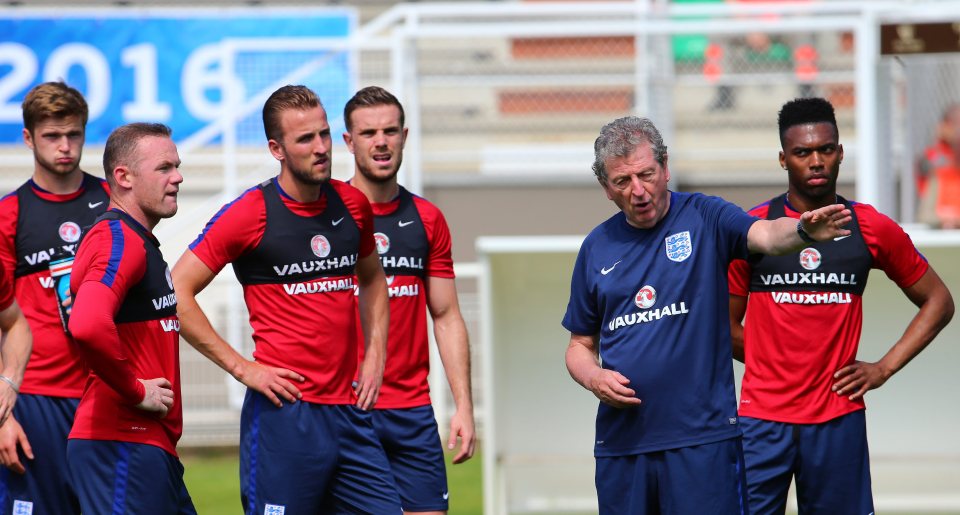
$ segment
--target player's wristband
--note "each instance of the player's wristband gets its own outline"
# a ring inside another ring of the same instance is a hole
[[[2,375],[0,375],[0,381],[2,381],[8,384],[15,393],[19,394],[19,389],[18,387],[12,379],[6,376]]]
[[[811,243],[816,243],[816,240],[809,235],[804,229],[802,225],[802,221],[797,221],[796,231],[799,236],[804,242]]]

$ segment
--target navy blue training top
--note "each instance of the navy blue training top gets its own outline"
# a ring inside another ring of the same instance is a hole
[[[595,457],[618,456],[678,448],[719,441],[739,436],[732,363],[728,308],[727,268],[731,259],[747,257],[747,232],[756,219],[723,199],[698,194],[672,192],[668,214],[652,229],[638,229],[628,224],[622,211],[601,224],[587,236],[578,254],[572,278],[570,301],[562,325],[576,335],[599,335],[599,349],[602,367],[617,371],[627,377],[643,404],[620,410],[600,402],[597,415]]]

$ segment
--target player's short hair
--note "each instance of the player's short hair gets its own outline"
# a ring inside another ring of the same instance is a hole
[[[799,125],[822,123],[828,123],[833,127],[839,138],[839,132],[836,121],[834,108],[830,102],[823,98],[817,97],[798,98],[785,103],[778,114],[778,123],[781,146],[784,146],[786,131],[792,127]]]
[[[388,91],[378,86],[369,86],[358,91],[346,104],[344,108],[344,122],[348,133],[352,127],[351,115],[354,111],[359,108],[380,106],[385,105],[392,105],[398,108],[400,116],[400,126],[403,127],[405,122],[405,115],[403,107],[398,99]]]
[[[112,171],[120,165],[133,166],[139,161],[140,157],[136,155],[137,143],[145,137],[171,137],[172,129],[164,124],[136,122],[124,125],[112,131],[106,142],[103,154],[103,165],[106,179],[111,186],[115,186]]]
[[[317,94],[306,86],[300,85],[286,85],[273,92],[264,104],[262,115],[265,134],[268,140],[281,141],[283,136],[280,121],[282,112],[290,109],[305,110],[323,106]]]
[[[606,160],[612,157],[623,157],[629,155],[641,144],[649,144],[653,153],[653,157],[661,166],[665,166],[668,157],[667,148],[663,141],[662,135],[650,119],[632,116],[617,119],[603,126],[594,144],[595,154],[595,160],[592,166],[592,170],[599,181],[605,185],[607,179]]]
[[[53,118],[63,118],[75,115],[81,119],[81,124],[85,127],[88,120],[88,105],[80,92],[61,81],[43,83],[36,86],[29,91],[22,102],[22,112],[24,126],[32,135],[37,124],[45,120]]]

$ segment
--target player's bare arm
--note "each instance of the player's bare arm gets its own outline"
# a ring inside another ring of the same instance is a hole
[[[460,448],[451,460],[455,464],[464,462],[472,457],[475,451],[476,441],[470,371],[470,355],[468,333],[460,310],[454,278],[426,277],[427,302],[434,325],[434,333],[440,355],[457,410],[451,419],[449,436],[447,447],[451,450],[455,448],[457,439],[460,438]]]
[[[296,372],[283,368],[269,367],[245,358],[218,334],[195,298],[216,276],[192,251],[186,250],[171,271],[178,302],[178,314],[181,324],[181,335],[198,351],[246,386],[262,394],[278,407],[283,405],[281,398],[292,403],[303,396],[293,381],[303,382],[305,378]]]
[[[889,378],[900,370],[923,350],[951,320],[954,313],[954,302],[951,294],[937,273],[931,266],[915,284],[903,289],[904,293],[919,309],[901,337],[881,359],[874,363],[858,361],[837,371],[834,376],[837,380],[831,389],[839,395],[848,395],[851,400],[859,399],[868,391],[882,386]]]
[[[617,408],[627,408],[640,405],[642,400],[637,398],[634,390],[628,387],[630,381],[619,372],[601,368],[598,357],[599,343],[599,335],[580,335],[572,333],[566,354],[566,364],[571,377],[585,388],[593,393],[600,401]]]
[[[359,289],[358,298],[361,324],[363,329],[365,350],[364,359],[360,366],[357,385],[355,391],[358,398],[357,407],[366,410],[372,409],[377,399],[382,381],[386,358],[386,346],[389,323],[389,301],[385,276],[377,252],[372,252],[365,257],[357,259],[356,272]]]
[[[2,377],[0,383],[0,426],[10,416],[18,396],[19,388],[22,383],[25,369],[32,349],[32,337],[28,323],[17,303],[13,302],[10,306],[0,312],[0,332],[3,336],[0,345],[0,359],[2,359]]]
[[[770,255],[783,255],[798,251],[808,244],[801,236],[798,230],[798,220],[787,217],[783,217],[775,220],[759,220],[752,225],[748,233],[748,248],[751,253],[760,253]],[[799,222],[802,229],[810,238],[816,241],[823,241],[834,238],[849,235],[850,231],[843,227],[852,220],[851,212],[841,204],[834,204],[811,211],[804,212]]]
[[[742,324],[745,316],[748,296],[729,295],[729,308],[732,349],[733,358],[742,363],[745,362],[744,329]]]

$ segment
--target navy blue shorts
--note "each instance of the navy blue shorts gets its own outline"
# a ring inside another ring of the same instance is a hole
[[[70,439],[67,445],[68,469],[75,490],[79,498],[83,513],[108,515],[141,514],[168,515],[172,514],[197,515],[183,480],[183,467],[178,458],[158,447],[148,444],[102,440]]]
[[[22,476],[0,465],[0,514],[33,513],[80,514],[80,505],[70,486],[66,462],[67,437],[71,429],[79,399],[52,397],[28,394],[20,394],[13,410],[13,415],[22,427],[32,448],[34,459],[30,460],[20,451],[20,460],[27,472]]]
[[[373,411],[373,423],[382,445],[387,455],[396,485],[398,488],[404,512],[448,511],[448,493],[443,449],[432,405],[400,409],[377,409]]]
[[[278,408],[261,394],[248,389],[241,414],[240,481],[243,508],[248,515],[256,514],[345,513],[400,514],[402,509],[386,456],[373,429],[371,414],[350,405],[324,405],[301,401]]]
[[[684,515],[688,514],[709,515],[747,515],[742,445],[739,437],[718,442],[683,448],[632,455],[596,458],[596,484],[601,515]]]
[[[791,478],[795,478],[799,513],[869,514],[874,511],[872,496],[865,418],[865,412],[860,410],[820,424],[794,424],[769,421],[740,416],[740,423],[744,436],[744,447],[749,503],[753,514],[782,514],[785,509]]]

